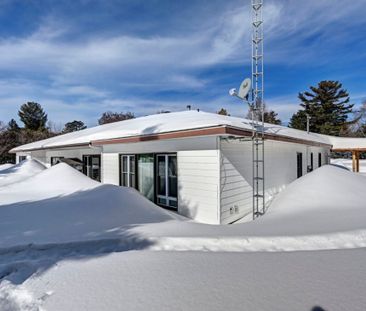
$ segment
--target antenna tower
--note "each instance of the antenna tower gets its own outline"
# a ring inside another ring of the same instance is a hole
[[[253,218],[257,218],[265,213],[265,198],[264,159],[264,76],[263,53],[263,18],[262,16],[263,0],[252,0],[252,101],[251,105],[253,133],[252,141],[253,177]]]

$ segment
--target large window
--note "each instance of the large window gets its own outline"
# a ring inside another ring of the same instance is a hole
[[[136,186],[136,173],[135,175],[136,169],[136,156],[134,155],[122,155],[121,158],[121,185],[127,187],[131,187],[135,188]]]
[[[297,178],[300,178],[303,174],[303,169],[302,162],[303,164],[302,157],[302,153],[299,153],[298,151],[297,156]]]
[[[172,208],[177,208],[178,204],[177,203],[178,192],[177,185],[177,158],[176,154],[122,154],[120,157],[120,183],[122,186],[131,187],[138,189],[140,193],[150,200],[160,205]]]
[[[83,173],[87,176],[95,180],[100,181],[101,173],[101,159],[100,155],[83,155]]]

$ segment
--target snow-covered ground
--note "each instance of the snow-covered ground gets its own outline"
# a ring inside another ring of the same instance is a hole
[[[352,171],[352,161],[351,159],[347,159],[339,158],[337,159],[331,159],[331,162],[332,164],[342,166]],[[360,164],[360,173],[365,174],[366,174],[366,161],[365,159],[361,159],[359,160]]]
[[[26,161],[16,170],[3,174],[3,178],[8,180],[27,172],[22,181],[0,185],[0,310],[236,310],[310,310],[317,306],[327,310],[365,310],[366,272],[366,191],[366,177],[334,166],[325,166],[299,179],[287,187],[273,202],[267,214],[256,221],[227,226],[199,224],[159,208],[132,189],[100,184],[93,181],[62,163],[48,169],[29,168],[32,162]]]

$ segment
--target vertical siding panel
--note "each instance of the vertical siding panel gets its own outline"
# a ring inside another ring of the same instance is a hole
[[[218,224],[219,222],[219,174],[219,150],[196,150],[194,151],[180,151],[177,153],[178,165],[178,209],[179,213],[195,220],[207,223]],[[210,166],[205,164],[210,162]]]

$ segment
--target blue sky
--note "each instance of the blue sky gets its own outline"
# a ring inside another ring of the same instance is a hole
[[[59,128],[66,122],[76,119],[81,120],[90,126],[95,125],[103,111],[131,111],[138,115],[146,115],[162,110],[183,111],[189,103],[193,108],[214,112],[224,107],[234,116],[246,115],[246,107],[228,95],[228,90],[239,85],[242,79],[250,75],[250,0],[181,0],[66,1],[14,1],[0,0],[0,120],[6,122],[15,117],[21,104],[28,101],[37,101],[43,106],[54,125]],[[329,79],[340,80],[350,93],[352,102],[357,105],[366,99],[366,43],[364,30],[366,26],[366,0],[326,0],[293,0],[275,1],[265,0],[265,97],[268,107],[278,112],[285,123],[298,108],[297,93],[322,80]]]

